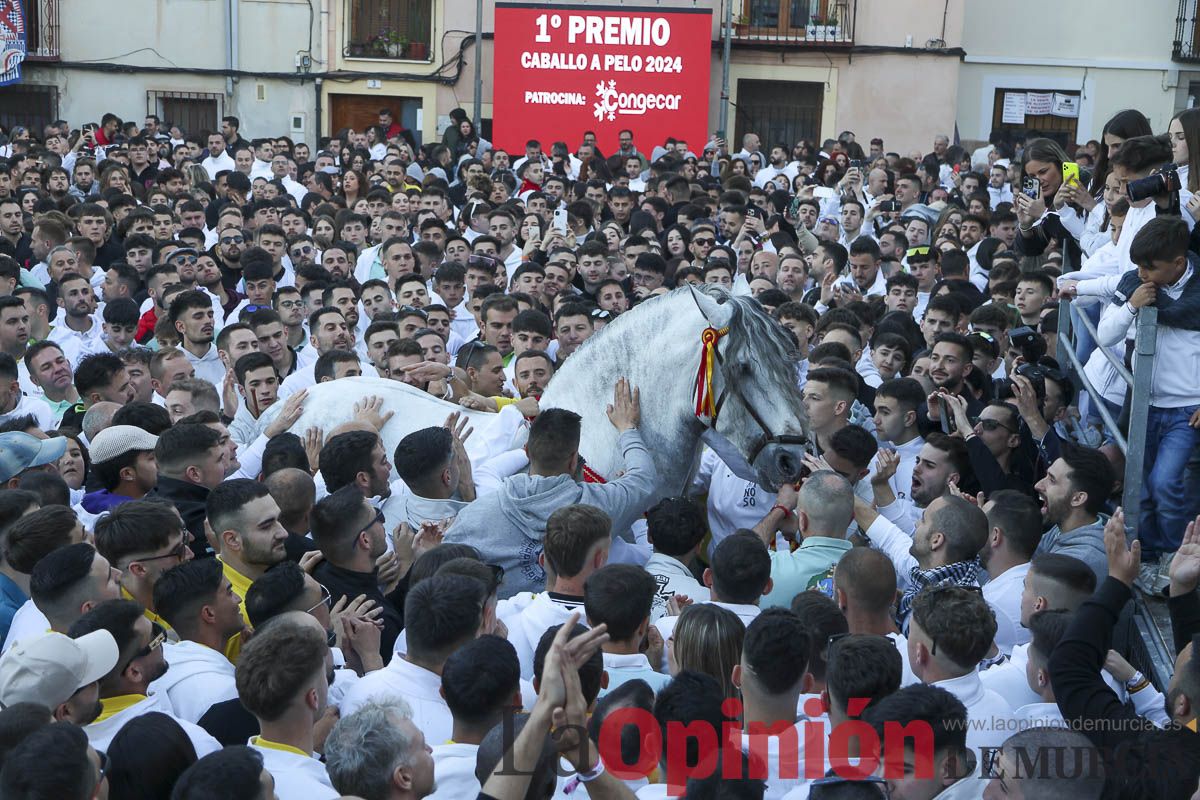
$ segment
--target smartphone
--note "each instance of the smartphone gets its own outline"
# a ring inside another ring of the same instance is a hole
[[[813,197],[820,199],[828,199],[834,197],[836,194],[835,188],[819,186],[814,188],[813,193]]]
[[[752,217],[760,219],[762,218],[762,210],[757,206],[752,204],[747,207],[746,214],[747,217]]]
[[[948,408],[944,398],[939,396],[937,400],[939,408],[939,415],[942,432],[948,435],[956,432],[956,425],[953,417]]]
[[[890,200],[886,201],[880,201],[879,206],[881,212],[899,212],[901,209],[901,203],[897,200]]]
[[[849,168],[859,169],[860,171],[864,169],[864,161],[859,159],[853,159],[849,161]]]
[[[1079,165],[1074,162],[1064,162],[1062,165],[1062,176],[1064,184],[1072,184],[1079,185],[1080,181],[1080,172]]]
[[[1022,183],[1022,193],[1035,200],[1040,198],[1040,183],[1037,178],[1031,177],[1024,177]]]
[[[553,215],[552,228],[565,235],[568,231],[568,214],[565,206],[560,206],[555,211]]]

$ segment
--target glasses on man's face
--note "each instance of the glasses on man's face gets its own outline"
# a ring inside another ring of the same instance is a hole
[[[989,432],[993,432],[997,430],[1002,429],[1012,434],[1019,432],[1011,428],[997,420],[985,418],[979,418],[974,422],[984,431]]]
[[[131,657],[122,670],[123,673],[135,660],[148,657],[162,646],[166,639],[166,633],[164,628],[157,623],[152,623],[152,638],[144,647],[139,650]]]
[[[369,530],[377,524],[383,526],[385,523],[385,516],[381,510],[376,510],[373,519],[359,531],[359,535]]]
[[[302,245],[293,249],[291,253],[293,257],[311,255],[316,249],[310,245]]]
[[[697,237],[692,240],[694,244],[702,247],[705,246],[714,246],[716,243],[716,239],[708,237]]]
[[[283,309],[294,309],[303,306],[303,301],[297,300],[283,300],[279,302],[279,307]]]
[[[245,241],[243,236],[237,235],[235,236],[220,237],[220,243],[225,244],[240,244]]]
[[[328,589],[324,585],[320,585],[322,596],[321,600],[316,604],[306,610],[306,613],[310,614],[323,604],[327,609],[331,610],[333,606],[332,596]]]
[[[194,265],[199,261],[196,255],[184,255],[174,256],[169,259],[169,262],[178,265]]]
[[[184,534],[179,544],[166,553],[160,555],[137,559],[136,560],[140,562],[145,562],[159,560],[169,558],[175,558],[181,561],[185,558],[188,547],[186,534]]]

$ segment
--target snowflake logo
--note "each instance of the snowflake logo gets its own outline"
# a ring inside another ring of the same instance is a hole
[[[617,100],[618,93],[615,87],[615,80],[610,80],[606,85],[604,81],[600,81],[596,86],[596,95],[598,99],[594,104],[594,114],[598,121],[603,121],[607,117],[608,121],[615,121],[615,113],[618,107]]]

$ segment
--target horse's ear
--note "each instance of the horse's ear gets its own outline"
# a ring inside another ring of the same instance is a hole
[[[693,287],[689,287],[693,297],[701,312],[707,320],[709,325],[716,328],[720,328],[728,326],[734,315],[734,304],[729,302],[729,295],[723,292],[715,291],[711,294],[703,290],[699,290]]]

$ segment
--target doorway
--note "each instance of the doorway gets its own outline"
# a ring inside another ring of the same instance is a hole
[[[356,131],[361,131],[366,127],[378,124],[378,114],[381,109],[388,108],[392,110],[395,119],[406,129],[411,132],[418,146],[422,143],[420,127],[422,104],[422,98],[374,94],[366,95],[330,94],[329,99],[330,116],[329,125],[330,134],[334,134],[345,128],[352,128]]]

